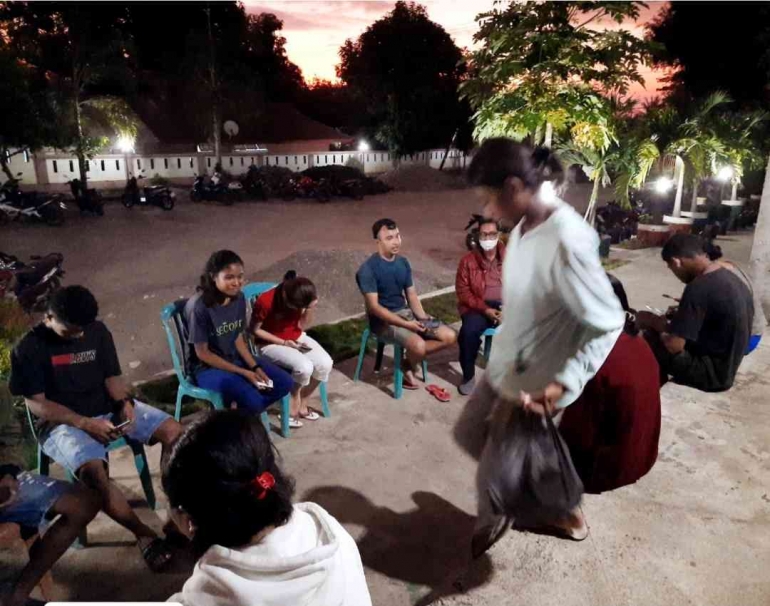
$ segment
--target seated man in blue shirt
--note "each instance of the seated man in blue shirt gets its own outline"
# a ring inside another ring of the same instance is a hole
[[[379,249],[359,269],[356,276],[357,283],[364,296],[367,313],[372,331],[403,346],[406,351],[403,388],[413,390],[419,388],[413,371],[429,355],[456,343],[457,335],[452,329],[431,318],[425,313],[413,283],[411,267],[407,259],[399,255],[401,244],[400,232],[395,222],[389,219],[380,219],[372,226],[372,233]]]

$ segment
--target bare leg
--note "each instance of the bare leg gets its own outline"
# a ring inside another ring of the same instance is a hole
[[[320,381],[314,378],[311,378],[309,385],[302,388],[302,396],[303,400],[311,396],[320,384]]]
[[[60,497],[49,512],[49,517],[60,516],[48,529],[44,536],[35,542],[29,552],[29,563],[21,572],[7,606],[22,606],[29,595],[45,574],[62,555],[78,536],[81,531],[97,514],[101,506],[101,501],[97,493],[78,486],[73,491]]]
[[[415,334],[410,337],[404,345],[405,354],[404,369],[404,380],[406,384],[417,385],[417,380],[414,372],[422,363],[426,356],[427,350],[427,342],[421,337]]]
[[[457,333],[449,327],[441,325],[436,331],[436,335],[439,340],[431,340],[425,341],[426,355],[430,355],[436,352],[451,346],[457,342]]]
[[[183,431],[182,425],[173,419],[167,419],[157,428],[150,441],[151,445],[160,442],[162,446],[161,461],[161,468],[165,468],[167,462],[171,452],[171,448],[181,435]]]
[[[302,389],[300,385],[296,383],[293,384],[290,394],[290,413],[292,417],[296,418],[302,411]]]
[[[88,487],[94,490],[101,496],[104,512],[116,522],[134,534],[142,547],[157,537],[155,531],[141,521],[130,506],[125,496],[117,486],[110,481],[104,462],[97,460],[86,463],[78,471],[78,477]]]

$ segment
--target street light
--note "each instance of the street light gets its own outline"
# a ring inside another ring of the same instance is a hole
[[[116,144],[117,148],[124,154],[125,172],[127,182],[130,176],[129,167],[129,160],[128,155],[134,152],[134,146],[135,142],[134,138],[128,135],[122,135],[117,139]]]
[[[734,172],[731,166],[724,166],[719,169],[717,176],[718,181],[726,182],[733,178]]]
[[[657,179],[654,186],[655,191],[660,194],[665,194],[670,191],[674,184],[673,180],[668,177],[663,176]]]
[[[358,147],[358,151],[361,152],[366,152],[370,151],[370,146],[366,140],[361,140],[359,143]]]

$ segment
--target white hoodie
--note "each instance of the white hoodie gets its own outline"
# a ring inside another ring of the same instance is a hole
[[[169,598],[168,602],[179,602],[188,606],[372,606],[359,553],[354,540],[338,522],[321,507],[313,503],[301,503],[294,506],[294,512],[287,524],[272,531],[260,543],[236,549],[214,545],[202,556],[181,592]]]
[[[503,269],[503,321],[495,338],[486,376],[495,390],[510,399],[517,399],[521,391],[531,392],[543,389],[549,382],[556,381],[565,386],[565,394],[557,404],[560,409],[573,402],[605,361],[621,332],[625,322],[625,315],[601,264],[598,252],[599,240],[596,233],[571,206],[559,200],[556,209],[546,221],[522,236],[520,223],[512,233],[508,241]]]

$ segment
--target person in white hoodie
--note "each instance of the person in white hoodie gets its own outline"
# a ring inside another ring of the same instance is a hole
[[[168,497],[172,517],[182,532],[187,535],[199,557],[192,575],[169,601],[193,606],[372,606],[358,549],[354,540],[336,520],[321,507],[312,503],[291,504],[295,482],[277,466],[275,451],[259,418],[239,411],[213,412],[190,427],[175,445],[162,477],[163,487]]]
[[[515,227],[508,241],[503,270],[503,308],[507,311],[495,338],[484,380],[478,385],[455,428],[455,438],[473,457],[480,457],[478,473],[479,509],[472,549],[477,558],[505,533],[512,520],[494,511],[485,490],[488,467],[492,464],[493,439],[489,429],[503,425],[513,407],[521,406],[533,414],[553,416],[576,399],[607,358],[623,329],[625,316],[602,267],[598,253],[599,241],[596,233],[573,208],[556,197],[554,185],[563,179],[563,169],[557,158],[546,148],[534,149],[505,138],[488,139],[475,155],[467,174],[483,202],[485,215]],[[560,535],[579,541],[587,537],[587,527],[578,507],[570,515],[549,525]]]

